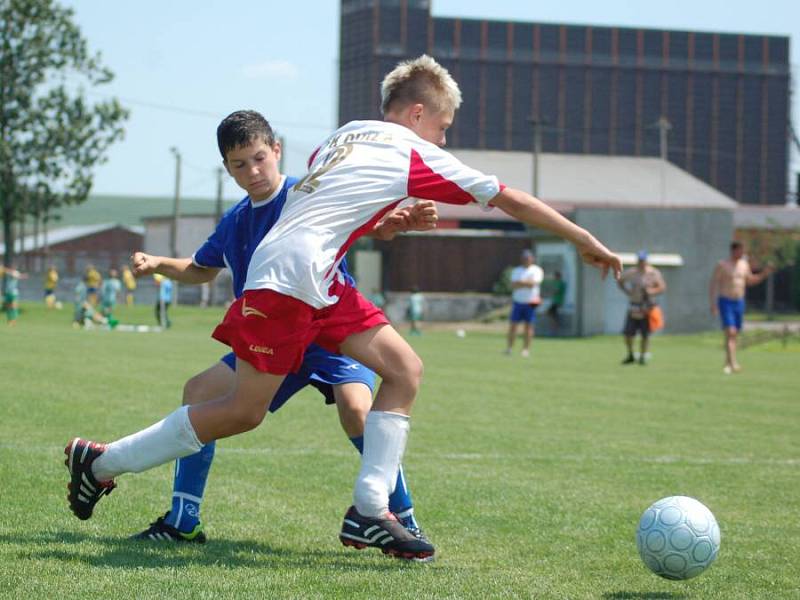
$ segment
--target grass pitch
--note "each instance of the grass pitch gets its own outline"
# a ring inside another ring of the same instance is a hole
[[[225,349],[208,337],[221,312],[178,307],[172,331],[156,334],[72,330],[68,311],[47,312],[28,304],[16,328],[0,327],[2,400],[0,410],[0,598],[112,597],[141,598],[590,598],[615,599],[800,598],[800,343],[767,343],[742,352],[743,374],[726,377],[721,372],[720,334],[655,338],[650,366],[619,366],[624,351],[619,337],[536,341],[531,359],[501,356],[503,333],[431,331],[410,340],[426,363],[425,383],[415,409],[405,466],[421,523],[437,547],[438,561],[425,566],[384,558],[377,550],[356,551],[341,547],[336,537],[358,467],[357,455],[341,431],[336,414],[312,389],[301,394],[254,432],[220,442],[202,513],[210,541],[206,546],[162,547],[126,540],[169,508],[172,466],[121,478],[119,488],[99,504],[91,521],[80,522],[67,510],[62,448],[73,435],[108,441],[150,424],[177,407],[185,379],[216,361]],[[721,554],[709,571],[688,582],[663,581],[645,569],[636,552],[634,533],[641,512],[657,498],[678,494],[697,497],[715,513],[722,530]],[[149,306],[120,311],[123,322],[152,322]]]

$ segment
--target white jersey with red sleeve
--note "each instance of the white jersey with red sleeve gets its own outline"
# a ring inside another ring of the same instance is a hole
[[[502,189],[496,178],[467,167],[446,151],[424,140],[404,126],[380,121],[353,121],[338,129],[320,146],[311,159],[308,174],[290,189],[282,212],[277,222],[260,243],[252,255],[244,289],[270,289],[298,299],[316,308],[333,305],[338,299],[330,290],[337,277],[337,266],[354,240],[370,232],[383,216],[407,198],[411,197],[455,204],[477,203],[485,207]]]

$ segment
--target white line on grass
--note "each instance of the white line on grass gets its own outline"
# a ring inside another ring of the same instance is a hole
[[[659,456],[616,456],[557,454],[511,453],[445,453],[437,455],[437,458],[454,461],[473,462],[485,461],[496,462],[512,460],[520,460],[540,462],[560,462],[583,463],[599,462],[604,463],[679,464],[696,465],[755,465],[800,467],[800,458],[714,457],[685,457],[669,455]],[[218,447],[217,452],[224,454],[300,456],[322,456],[343,457],[352,456],[352,451],[342,451],[317,448],[297,448],[275,447],[249,448]],[[47,454],[54,450],[54,446],[0,443],[0,450]]]

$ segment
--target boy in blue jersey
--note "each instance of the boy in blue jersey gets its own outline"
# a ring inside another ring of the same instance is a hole
[[[278,168],[281,150],[267,121],[255,111],[239,111],[226,118],[218,128],[218,143],[225,167],[248,195],[225,214],[214,232],[191,258],[171,258],[135,253],[132,258],[133,273],[137,276],[152,274],[166,276],[184,283],[198,284],[213,280],[221,268],[230,268],[235,297],[241,296],[252,252],[278,219],[286,199],[286,190],[298,180],[281,175]],[[274,413],[295,393],[310,384],[320,391],[328,404],[336,404],[343,429],[360,453],[363,449],[364,422],[371,406],[375,374],[353,359],[328,352],[313,344],[307,351],[302,367],[297,373],[288,375],[268,409]],[[200,506],[215,449],[215,442],[204,445],[198,453],[179,459],[176,463],[171,510],[133,538],[147,540],[204,543],[206,539],[200,520]],[[234,388],[236,355],[229,353],[216,364],[188,380],[184,387],[183,405],[193,405],[217,399]],[[435,226],[436,213],[432,203],[421,203],[410,209],[401,209],[379,223],[373,233],[376,238],[389,239],[398,232],[413,229],[425,230]],[[423,536],[415,519],[412,500],[401,467],[390,506],[410,532]],[[343,274],[352,281],[344,266]]]

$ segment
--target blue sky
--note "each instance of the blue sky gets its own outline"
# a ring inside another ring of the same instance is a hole
[[[216,189],[215,169],[220,163],[214,133],[219,120],[235,109],[250,108],[263,112],[286,141],[286,172],[294,174],[303,171],[305,159],[317,144],[336,125],[339,0],[228,2],[224,1],[140,0],[133,2],[104,2],[100,0],[61,0],[75,10],[75,19],[93,50],[99,51],[116,76],[114,82],[92,93],[92,98],[115,95],[132,111],[125,139],[110,150],[108,162],[96,169],[94,193],[171,196],[173,190],[174,160],[169,147],[179,147],[184,159],[182,194],[194,197],[213,197]],[[434,15],[510,20],[791,35],[793,77],[800,78],[800,2],[796,0],[673,0],[664,3],[627,0],[538,2],[519,0],[431,0]],[[232,180],[226,177],[225,196],[232,199],[241,196]],[[795,120],[800,119],[797,97],[793,101]],[[793,169],[800,168],[800,161],[794,160]]]

